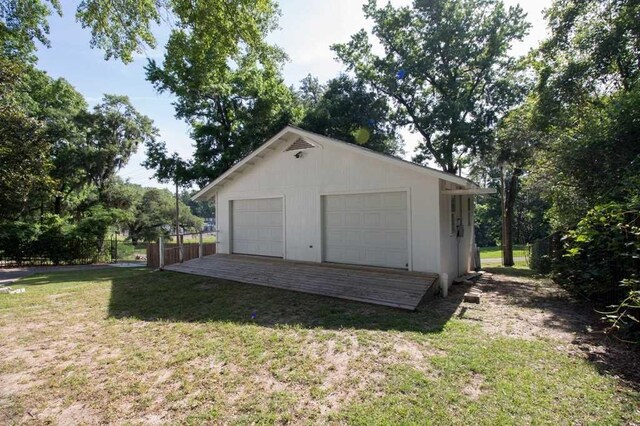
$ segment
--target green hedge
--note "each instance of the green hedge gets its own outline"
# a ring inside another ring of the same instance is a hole
[[[0,223],[0,259],[6,264],[24,265],[29,264],[68,264],[91,263],[108,260],[109,254],[105,247],[104,240],[109,228],[100,222],[100,218],[93,217],[80,220],[77,224],[70,224],[65,220],[57,216],[52,215],[44,218],[42,223],[25,222],[21,221]]]
[[[638,338],[640,334],[640,250],[640,198],[626,203],[610,203],[598,206],[589,211],[576,227],[565,236],[562,242],[562,255],[551,260],[551,267],[555,280],[566,288],[591,300],[611,323],[610,331],[618,332]]]

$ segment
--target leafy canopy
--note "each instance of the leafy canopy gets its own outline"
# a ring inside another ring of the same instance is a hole
[[[152,120],[135,110],[127,96],[105,95],[102,102],[94,107],[93,111],[84,114],[79,118],[86,130],[86,134],[78,151],[82,157],[81,162],[85,167],[87,179],[100,190],[106,187],[117,171],[124,167],[139,145],[155,140],[158,131],[153,126]]]
[[[61,16],[60,3],[56,0],[3,0],[0,4],[0,55],[20,58],[26,55],[33,59],[31,55],[35,49],[34,40],[38,41],[44,45],[49,46],[48,36],[49,32],[48,18],[54,12]]]
[[[44,188],[50,188],[52,181],[48,173],[51,168],[52,164],[48,154],[51,145],[45,134],[45,127],[43,123],[30,115],[22,101],[22,93],[29,88],[24,73],[29,69],[22,64],[0,57],[0,216],[0,220],[7,219],[13,220],[27,212],[30,206],[30,200],[33,195]]]
[[[175,2],[176,24],[170,35],[163,64],[151,60],[147,67],[147,77],[160,93],[167,91],[175,95],[176,116],[187,121],[192,127],[191,135],[196,144],[192,162],[181,162],[169,153],[163,143],[151,143],[147,145],[148,167],[155,168],[160,179],[172,180],[171,170],[183,169],[179,181],[195,180],[202,185],[218,176],[258,146],[295,116],[294,97],[284,83],[279,70],[286,57],[281,50],[264,42],[266,35],[275,27],[278,11],[272,1],[247,1],[223,2],[208,0],[193,5],[191,1]]]
[[[476,154],[490,145],[492,128],[499,117],[520,99],[521,91],[510,75],[516,63],[506,54],[513,41],[522,40],[528,28],[523,11],[519,6],[506,8],[501,1],[493,0],[464,0],[460,1],[430,0],[415,0],[412,6],[395,8],[389,4],[379,9],[375,0],[370,0],[363,8],[366,17],[374,21],[373,33],[384,50],[382,55],[376,54],[366,32],[362,30],[354,35],[348,43],[332,46],[337,55],[357,77],[391,99],[396,107],[395,124],[408,125],[423,137],[414,161],[422,162],[431,158],[445,171],[455,173],[462,159],[469,154]]]
[[[197,28],[193,32],[194,39],[206,39],[209,31],[215,28],[215,40],[220,52],[229,55],[238,45],[238,40],[243,45],[255,47],[263,42],[263,34],[273,28],[274,21],[267,19],[277,13],[276,3],[270,0],[200,0],[196,2],[185,0],[81,0],[76,9],[76,20],[91,32],[90,45],[104,51],[105,59],[119,59],[126,63],[132,62],[135,55],[157,47],[157,39],[154,32],[163,23],[175,28],[182,27],[184,22],[197,22]],[[0,40],[4,54],[10,53],[16,56],[34,53],[36,41],[48,47],[49,19],[52,14],[63,15],[59,0],[3,0],[0,4]]]
[[[401,150],[401,141],[390,119],[391,110],[385,98],[368,89],[363,82],[343,74],[327,82],[326,86],[307,84],[312,81],[307,77],[302,83],[299,95],[308,106],[300,126],[311,131],[363,146],[370,149],[388,154],[399,154]]]
[[[128,237],[136,244],[139,240],[154,241],[160,236],[168,236],[175,219],[175,196],[166,189],[152,188],[146,188],[126,182],[119,182],[111,187],[109,196],[111,203],[118,202],[119,208],[126,213],[120,223],[122,228],[127,231]],[[203,223],[202,219],[194,215],[186,204],[181,201],[179,203],[180,216],[180,223],[183,228],[195,231],[202,229]]]
[[[541,45],[534,63],[539,78],[536,90],[538,127],[549,135],[549,141],[539,153],[534,171],[538,179],[546,183],[545,196],[552,204],[548,214],[557,230],[573,228],[592,206],[612,201],[621,202],[640,191],[640,145],[638,141],[640,133],[640,115],[638,107],[640,99],[640,22],[637,18],[640,11],[640,3],[625,0],[583,1],[562,0],[555,2],[547,15],[553,35]]]

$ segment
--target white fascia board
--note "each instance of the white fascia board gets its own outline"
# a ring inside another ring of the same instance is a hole
[[[465,189],[443,190],[441,192],[442,194],[451,195],[483,195],[494,194],[498,191],[494,188],[475,188],[473,189]]]

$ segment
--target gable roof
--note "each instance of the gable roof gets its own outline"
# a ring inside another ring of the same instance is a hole
[[[468,189],[479,189],[480,187],[471,180],[432,168],[414,163],[397,157],[371,150],[364,147],[332,138],[308,131],[292,125],[287,125],[275,135],[228,170],[192,196],[191,200],[198,201],[210,199],[215,189],[223,185],[228,181],[233,180],[235,175],[240,173],[245,168],[255,164],[256,158],[263,159],[265,151],[274,150],[273,145],[280,141],[284,136],[290,133],[309,139],[311,143],[315,142],[333,144],[366,156],[378,158],[404,168],[408,168],[430,176],[445,180]]]

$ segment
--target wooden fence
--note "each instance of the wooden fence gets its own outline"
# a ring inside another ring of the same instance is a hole
[[[159,243],[149,243],[147,246],[147,267],[153,268],[155,269],[160,268],[160,260]],[[172,264],[179,263],[179,248],[177,244],[170,244],[164,243],[164,266]],[[183,261],[190,260],[199,257],[199,243],[187,243],[183,245]],[[203,256],[215,254],[215,243],[203,243]]]

